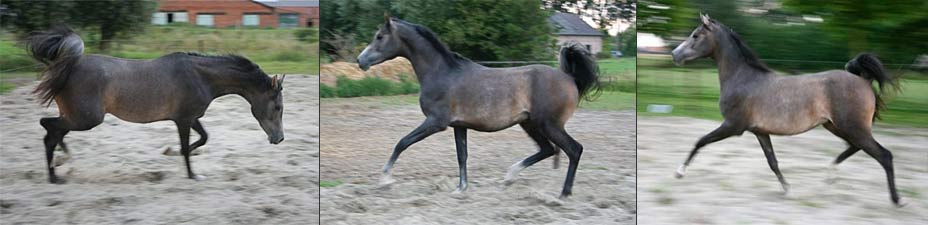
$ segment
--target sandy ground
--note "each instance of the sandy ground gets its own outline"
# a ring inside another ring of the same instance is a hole
[[[42,141],[45,131],[38,123],[40,117],[57,116],[56,107],[42,108],[29,93],[33,85],[21,87],[3,95],[0,110],[0,157],[0,223],[9,224],[317,224],[318,217],[318,76],[287,76],[284,91],[285,104],[284,123],[286,140],[278,145],[270,145],[244,99],[233,95],[221,97],[213,102],[201,121],[210,136],[208,143],[199,149],[202,154],[192,157],[194,170],[208,179],[197,182],[186,178],[182,157],[162,155],[166,148],[178,149],[179,141],[175,125],[170,121],[147,124],[128,123],[107,114],[104,123],[90,131],[71,132],[65,139],[73,154],[72,160],[56,170],[59,176],[69,182],[62,185],[48,184]],[[198,139],[195,134],[190,141]]]
[[[716,128],[721,122],[686,118],[641,117],[638,121],[638,180],[639,224],[928,224],[928,130],[922,129],[875,127],[875,138],[894,154],[897,187],[906,207],[894,208],[889,198],[884,171],[874,159],[861,151],[838,166],[838,180],[832,184],[826,183],[830,162],[847,147],[841,140],[821,127],[793,137],[773,136],[772,141],[784,178],[791,184],[791,192],[784,196],[774,173],[770,170],[755,136],[747,131],[742,137],[733,137],[702,148],[689,168],[684,179],[675,179],[673,173],[683,161],[698,138]]]
[[[432,136],[414,145],[402,154],[396,164],[393,177],[397,182],[386,188],[378,184],[382,167],[397,142],[420,123],[424,118],[417,104],[403,104],[383,103],[377,98],[354,98],[348,99],[323,100],[322,109],[321,178],[324,185],[330,182],[342,182],[334,187],[323,187],[321,191],[322,224],[634,224],[636,214],[635,191],[635,136],[634,111],[613,112],[579,110],[567,125],[567,131],[585,146],[573,191],[574,195],[563,201],[557,199],[566,175],[567,159],[561,152],[561,167],[552,170],[552,159],[544,160],[522,171],[512,186],[505,188],[502,180],[509,166],[538,151],[535,144],[518,126],[494,133],[468,132],[469,157],[468,161],[469,189],[462,194],[451,194],[457,185],[458,173],[453,133],[450,129]]]

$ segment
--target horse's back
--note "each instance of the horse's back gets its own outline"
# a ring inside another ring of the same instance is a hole
[[[171,119],[174,113],[188,101],[189,96],[196,96],[200,90],[201,83],[187,63],[164,57],[151,60],[134,60],[115,58],[107,56],[91,55],[86,60],[88,74],[80,74],[97,80],[101,85],[94,86],[100,89],[101,99],[105,112],[110,113],[126,121],[143,123]]]

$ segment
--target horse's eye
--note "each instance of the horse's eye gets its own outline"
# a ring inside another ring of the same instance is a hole
[[[280,111],[282,107],[278,105],[277,106],[276,105],[274,109],[276,110],[274,111]]]
[[[376,38],[377,40],[381,40],[382,39],[382,35],[377,35]]]
[[[695,39],[699,37],[699,35],[694,34],[692,37]]]

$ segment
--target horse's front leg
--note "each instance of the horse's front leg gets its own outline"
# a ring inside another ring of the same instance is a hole
[[[392,154],[383,169],[383,174],[381,180],[381,186],[395,182],[391,177],[391,171],[395,162],[401,153],[414,143],[416,143],[433,134],[445,130],[447,127],[447,123],[442,123],[433,118],[427,118],[421,125],[405,136],[397,143]]]
[[[467,142],[466,137],[467,129],[460,127],[455,127],[454,130],[457,156],[459,167],[459,184],[457,188],[453,193],[460,193],[466,190],[467,186],[467,172],[466,168],[467,152]]]
[[[183,155],[186,167],[188,178],[196,180],[202,180],[206,177],[197,175],[192,171],[190,159],[190,154],[192,150],[189,142],[191,126],[191,122],[176,120],[175,122],[177,126],[180,139],[181,153]]]
[[[789,185],[785,180],[778,167],[778,163],[771,143],[769,135],[765,134],[761,134],[755,133],[756,136],[764,152],[770,168],[774,172],[778,179],[784,191],[784,194],[788,194],[789,190]]]
[[[691,151],[689,155],[685,161],[677,170],[675,176],[677,178],[682,178],[685,174],[687,166],[691,163],[693,159],[701,148],[707,145],[724,139],[734,135],[741,134],[744,129],[740,129],[732,125],[726,121],[722,125],[700,139],[695,146]]]
[[[192,125],[192,129],[198,133],[200,137],[197,141],[191,144],[190,147],[191,151],[192,151],[202,146],[206,143],[208,139],[208,135],[204,128],[202,126],[198,119],[195,119]]]

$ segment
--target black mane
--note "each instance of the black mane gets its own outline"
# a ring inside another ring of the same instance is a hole
[[[178,52],[178,53],[190,56],[209,58],[230,61],[235,65],[237,69],[245,72],[252,71],[259,69],[257,65],[248,59],[242,56],[234,54],[227,54],[217,55],[207,54],[196,52]]]
[[[739,54],[744,61],[750,66],[761,71],[766,72],[772,72],[772,70],[762,61],[756,55],[744,42],[739,35],[729,28],[719,23],[722,32],[732,41],[732,46],[736,49],[735,53]]]
[[[413,27],[417,34],[425,39],[441,56],[452,68],[459,66],[461,63],[461,61],[470,61],[459,54],[450,50],[445,44],[441,42],[435,33],[428,28],[420,25],[397,19],[394,21]]]

